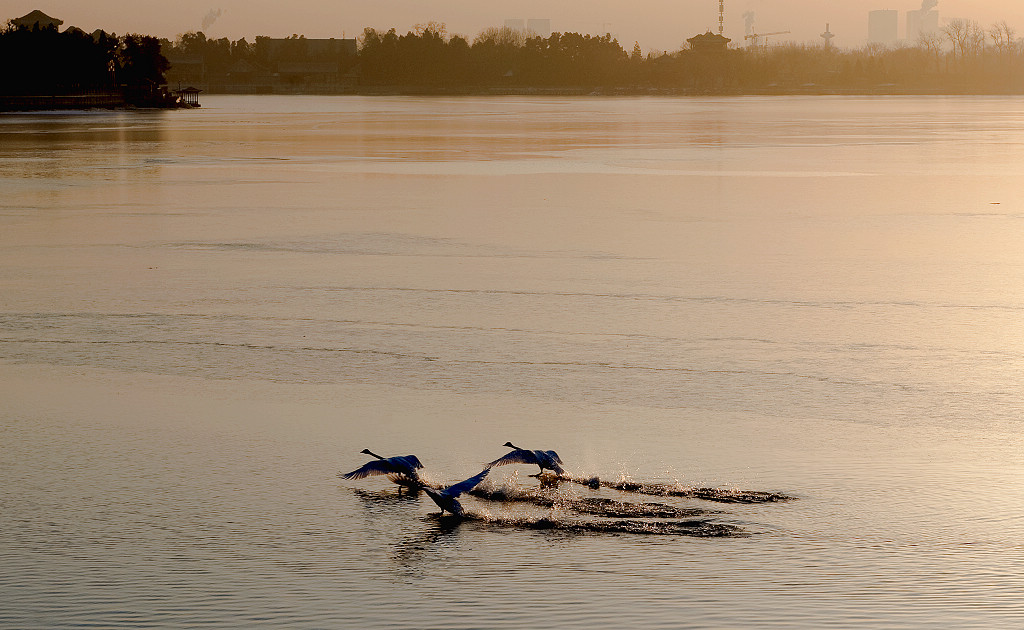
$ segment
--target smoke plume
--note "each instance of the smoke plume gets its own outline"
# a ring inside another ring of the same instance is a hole
[[[938,4],[938,0],[922,0],[921,8],[921,12],[927,12],[934,8]]]
[[[745,25],[745,34],[749,35],[753,34],[753,28],[756,16],[755,11],[747,11],[743,13]],[[923,0],[928,1],[930,0]]]
[[[202,20],[202,30],[204,31],[214,24],[214,23],[222,14],[223,10],[218,8],[219,9],[211,9],[205,16]]]

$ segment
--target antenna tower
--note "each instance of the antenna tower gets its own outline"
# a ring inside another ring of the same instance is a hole
[[[831,48],[831,41],[835,36],[830,30],[830,25],[831,24],[827,23],[825,32],[820,35],[821,38],[823,38],[825,48]]]
[[[724,0],[719,0],[719,12],[718,23],[719,21],[718,33],[721,37],[723,35],[724,27]]]

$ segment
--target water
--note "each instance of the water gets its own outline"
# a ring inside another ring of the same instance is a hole
[[[653,99],[208,97],[198,111],[5,115],[0,120],[0,471],[0,625],[8,627],[215,627],[492,628],[551,627],[1016,628],[1023,623],[1024,394],[1018,380],[1024,369],[1023,109],[1013,98],[847,98]],[[434,482],[461,481],[504,453],[506,439],[528,448],[556,449],[573,475],[605,481],[597,491],[575,483],[542,490],[529,465],[494,468],[480,495],[461,498],[470,519],[439,519],[427,496],[402,494],[383,477],[344,482],[335,476],[367,461],[358,450],[417,455]],[[742,492],[772,493],[782,501],[721,502]],[[624,480],[671,494],[645,494],[608,487]]]

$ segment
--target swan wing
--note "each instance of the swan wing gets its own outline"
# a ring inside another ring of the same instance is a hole
[[[547,451],[542,451],[542,453],[548,457],[552,461],[558,464],[564,464],[556,452],[552,450]]]
[[[397,456],[388,459],[399,466],[408,467],[410,470],[423,468],[423,466],[416,456],[412,455],[408,455],[404,456]]]
[[[475,487],[486,477],[491,468],[485,468],[484,470],[470,478],[447,487],[441,492],[448,497],[453,498]]]
[[[369,476],[387,474],[396,472],[393,465],[386,460],[375,460],[365,464],[361,467],[351,472],[342,475],[342,479],[361,479]]]
[[[529,464],[536,463],[536,456],[530,451],[519,449],[517,449],[494,461],[488,464],[488,468],[495,466],[499,466],[507,464],[518,463],[522,463]]]

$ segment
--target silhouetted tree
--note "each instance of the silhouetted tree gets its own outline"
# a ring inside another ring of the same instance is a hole
[[[159,41],[149,36],[131,35],[120,38],[100,30],[93,36],[73,27],[59,33],[55,27],[39,28],[37,24],[32,29],[16,26],[10,22],[0,32],[0,73],[0,89],[9,94],[33,95],[48,94],[68,94],[96,90],[110,90],[119,84],[135,87],[142,85],[157,86],[164,84],[163,72],[169,67],[167,61],[161,53]]]
[[[119,66],[117,76],[120,83],[130,86],[161,85],[166,83],[164,76],[170,65],[166,58],[161,54],[159,41],[154,37],[135,34],[130,34],[123,37],[118,52]]]

